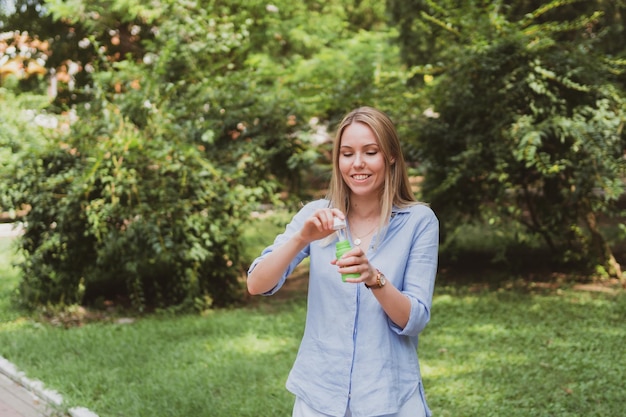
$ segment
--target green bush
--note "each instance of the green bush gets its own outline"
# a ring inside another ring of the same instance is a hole
[[[36,1],[28,4],[6,19],[7,27],[18,30],[33,26],[32,36],[49,40],[54,59],[45,62],[58,64],[61,57],[79,62],[82,69],[73,87],[59,82],[59,95],[51,107],[60,112],[71,109],[76,118],[65,129],[47,130],[45,144],[19,161],[19,183],[11,184],[7,207],[31,206],[22,245],[26,256],[20,293],[26,305],[92,303],[118,298],[140,309],[184,305],[225,305],[237,299],[240,286],[237,279],[246,266],[241,257],[241,226],[252,204],[277,202],[276,190],[288,191],[280,196],[298,202],[320,194],[316,187],[326,183],[329,170],[327,152],[313,148],[312,124],[325,129],[352,107],[369,103],[390,110],[395,106],[410,107],[415,95],[403,95],[405,78],[392,43],[393,32],[384,27],[384,6],[372,1],[295,2],[231,1],[181,2],[166,0],[147,5],[138,1],[49,1],[38,15]]]
[[[27,255],[23,267],[24,277],[19,288],[23,300],[29,305],[51,304],[92,303],[108,299],[130,301],[135,308],[164,307],[194,303],[224,305],[237,300],[240,287],[238,279],[242,272],[239,238],[242,219],[247,215],[251,192],[227,177],[207,160],[196,146],[171,138],[160,137],[149,129],[142,131],[115,112],[112,105],[75,124],[65,144],[54,143],[25,160],[29,175],[22,178],[24,190],[22,197],[32,207],[26,218],[28,226],[22,240],[22,247]]]
[[[74,105],[77,118],[61,138],[59,130],[49,130],[46,145],[22,158],[18,183],[11,185],[11,207],[27,204],[32,208],[25,219],[28,225],[21,244],[26,256],[19,291],[23,303],[30,307],[46,304],[100,303],[109,299],[130,303],[137,309],[178,306],[224,306],[239,299],[244,268],[241,258],[241,226],[252,204],[261,199],[271,199],[277,181],[297,178],[301,160],[294,164],[288,157],[307,147],[295,134],[303,124],[289,94],[275,94],[275,79],[255,75],[252,69],[237,67],[244,61],[249,43],[249,20],[239,21],[237,15],[220,15],[215,9],[195,9],[189,4],[171,3],[156,15],[139,13],[145,24],[158,26],[157,36],[144,36],[139,54],[143,60],[129,59],[112,62],[106,55],[91,63],[93,71],[89,88],[90,103]],[[56,18],[69,11],[57,4]],[[96,23],[93,32],[105,30]]]
[[[423,84],[432,107],[429,117],[422,116],[415,147],[427,171],[423,191],[442,219],[443,230],[451,230],[469,221],[486,222],[506,228],[513,222],[520,224],[550,247],[557,260],[583,262],[589,266],[601,265],[614,276],[621,276],[620,268],[599,226],[600,218],[618,214],[618,200],[625,195],[626,162],[623,157],[626,149],[624,91],[625,61],[611,58],[611,54],[624,54],[624,48],[614,41],[623,38],[621,21],[624,9],[613,2],[570,2],[554,1],[536,8],[523,1],[506,8],[496,3],[478,8],[473,5],[446,7],[428,1],[419,1],[420,11],[407,15],[402,2],[396,2],[396,17],[403,28],[402,39],[407,61],[419,66],[415,71],[426,76]],[[415,28],[429,27],[422,38]]]

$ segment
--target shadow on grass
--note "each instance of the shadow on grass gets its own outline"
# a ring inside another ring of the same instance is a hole
[[[475,293],[455,289],[441,288],[434,299],[432,320],[420,338],[420,356],[429,401],[439,416],[473,416],[480,415],[513,416],[540,416],[621,415],[620,370],[623,363],[621,346],[626,337],[623,321],[626,317],[626,297],[622,291],[611,294],[575,290],[562,290],[555,294],[540,294],[501,290]]]

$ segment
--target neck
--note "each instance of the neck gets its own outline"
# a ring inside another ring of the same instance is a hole
[[[364,220],[368,220],[379,217],[381,213],[381,207],[380,202],[376,199],[372,199],[356,198],[355,199],[353,195],[350,202],[349,216],[355,219]]]

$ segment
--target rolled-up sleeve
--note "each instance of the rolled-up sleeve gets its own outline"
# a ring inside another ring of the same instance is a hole
[[[317,209],[325,206],[328,202],[320,201],[315,201],[304,206],[292,219],[285,229],[285,231],[277,236],[272,244],[264,249],[259,257],[253,261],[248,270],[248,275],[253,271],[256,266],[276,248],[277,248],[287,243],[291,237],[301,229],[306,219]],[[310,253],[310,245],[307,245],[290,263],[288,267],[284,272],[276,286],[262,295],[273,295],[283,286],[286,279],[294,270]]]
[[[417,336],[426,326],[429,321],[438,263],[439,231],[439,222],[431,209],[424,210],[427,215],[423,216],[414,231],[409,256],[404,275],[402,292],[408,297],[411,303],[410,318],[403,329],[389,320],[392,329],[400,335]]]

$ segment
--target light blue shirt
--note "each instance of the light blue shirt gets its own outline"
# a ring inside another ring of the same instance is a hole
[[[330,263],[335,257],[335,241],[325,246],[321,241],[314,241],[301,251],[291,263],[275,288],[265,294],[271,295],[278,291],[297,265],[307,256],[311,256],[306,324],[302,341],[294,364],[286,383],[287,389],[317,411],[332,416],[344,416],[348,405],[354,417],[363,417],[393,414],[419,389],[423,399],[423,391],[417,354],[418,336],[429,321],[438,260],[439,224],[434,212],[427,206],[422,204],[404,208],[394,208],[389,225],[382,240],[377,245],[377,236],[372,237],[367,253],[368,260],[386,276],[388,283],[401,290],[411,301],[411,310],[408,324],[402,329],[390,320],[371,291],[362,284],[343,283],[336,267]],[[320,208],[328,207],[328,200],[317,200],[306,205],[294,217],[285,230],[252,264],[249,271],[272,250],[288,241],[291,236],[302,228],[304,221]]]

